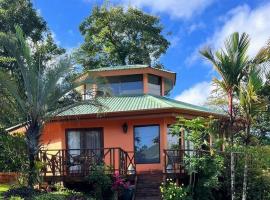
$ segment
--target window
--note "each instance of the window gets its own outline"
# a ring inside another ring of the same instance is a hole
[[[104,85],[111,91],[112,95],[116,95],[135,94],[142,94],[143,92],[143,86],[142,75],[127,75],[123,76],[119,76],[107,77],[107,79],[108,83]]]
[[[82,155],[92,156],[92,160],[93,159],[93,155],[86,155],[93,152],[95,153],[95,157],[98,157],[102,155],[103,139],[102,133],[102,129],[100,128],[94,128],[92,129],[71,129],[67,130],[67,135],[66,133],[67,141],[67,146],[69,157],[69,161],[72,165],[68,168],[70,173],[82,172],[81,171],[81,170],[85,170],[83,165],[78,161]],[[89,151],[87,150],[91,150],[91,152]]]
[[[135,153],[135,161],[138,165],[139,164],[160,163],[160,127],[157,125],[151,125],[149,126],[138,126],[134,127]]]
[[[179,133],[179,136],[175,135],[173,135],[170,133],[171,131],[170,125],[168,125],[167,128],[167,148],[170,149],[178,149],[181,147],[179,146],[181,143],[181,137]]]
[[[157,95],[161,95],[161,78],[157,76],[153,75],[150,75],[149,73],[148,78],[148,88],[149,94]]]

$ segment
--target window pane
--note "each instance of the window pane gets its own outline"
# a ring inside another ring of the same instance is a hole
[[[126,76],[121,76],[111,77],[107,77],[107,80],[108,82],[105,87],[107,87],[113,95],[117,95],[134,94],[142,94],[143,92],[143,88],[142,75],[128,75]]]
[[[159,126],[144,126],[140,127],[136,127],[134,128],[135,142],[135,160],[137,164],[150,163],[159,163],[160,161],[160,141],[159,130]]]
[[[180,139],[179,136],[174,135],[170,134],[170,127],[168,127],[167,130],[167,145],[168,149],[179,149],[179,143]]]
[[[148,89],[150,94],[157,95],[161,95],[161,78],[157,76],[154,75],[150,75],[149,73],[148,78]]]

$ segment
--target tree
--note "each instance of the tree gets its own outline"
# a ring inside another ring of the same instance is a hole
[[[247,80],[240,85],[239,96],[239,102],[240,108],[242,115],[242,119],[245,120],[244,146],[246,147],[250,144],[251,134],[251,129],[252,125],[254,122],[257,115],[266,108],[263,98],[259,96],[259,92],[260,92],[263,86],[263,82],[260,76],[260,71],[256,67],[252,66],[248,74],[247,79]],[[247,186],[248,164],[248,156],[246,153],[245,157],[244,166],[243,181],[242,200],[246,200],[247,196]]]
[[[217,120],[211,117],[207,118],[198,117],[193,119],[184,119],[183,117],[179,117],[175,124],[170,127],[170,134],[180,137],[184,130],[185,134],[185,141],[192,143],[192,149],[185,150],[184,157],[184,165],[185,169],[189,175],[189,187],[193,200],[205,200],[214,199],[215,194],[221,186],[221,182],[219,180],[222,176],[224,165],[224,158],[216,152],[220,149],[217,141],[214,145],[210,145],[209,140],[210,137],[218,137],[219,133],[218,131],[220,127]],[[190,150],[194,151],[188,152]]]
[[[21,25],[20,26],[25,34],[26,37],[30,37],[34,42],[41,40],[42,36],[43,33],[46,32],[47,28],[46,23],[38,14],[34,8],[30,0],[1,0],[0,3],[0,17],[1,21],[0,26],[0,31],[5,32],[15,32],[15,24]]]
[[[0,0],[0,32],[5,33],[15,33],[15,25],[19,25],[22,29],[28,42],[31,43],[31,47],[35,49],[33,57],[37,57],[33,60],[39,61],[39,65],[44,68],[47,62],[60,55],[66,51],[56,45],[44,19],[41,17],[33,6],[30,0]],[[12,112],[13,108],[5,105],[8,104],[7,96],[3,96],[4,92],[2,87],[0,90],[0,102],[1,106],[0,115],[0,126],[4,127],[8,127],[18,123],[22,122],[22,118],[21,113],[16,113]],[[0,69],[5,73],[11,73],[16,79],[20,79],[22,83],[22,78],[17,69],[16,61],[0,43]],[[8,98],[12,98],[10,95]]]
[[[22,30],[18,27],[16,27],[16,35],[0,33],[0,43],[16,61],[17,69],[21,75],[22,79],[16,79],[11,74],[0,71],[0,88],[3,88],[5,92],[4,96],[8,98],[13,97],[8,103],[13,106],[16,112],[21,112],[26,123],[26,138],[29,163],[28,186],[33,187],[35,176],[35,162],[40,146],[40,137],[44,125],[47,121],[60,112],[77,104],[88,103],[96,103],[95,99],[82,102],[78,102],[71,98],[70,104],[64,107],[60,103],[69,98],[70,91],[83,83],[77,82],[65,82],[63,77],[71,71],[70,61],[67,59],[61,59],[60,61],[44,70],[40,68],[32,53],[30,48],[25,39]]]
[[[229,130],[231,141],[230,141],[233,146],[234,133],[232,133],[232,129],[234,121],[233,107],[233,100],[237,91],[239,87],[240,82],[244,74],[244,71],[248,65],[248,61],[247,51],[250,41],[249,36],[245,33],[239,35],[239,33],[235,32],[228,37],[225,41],[225,49],[222,49],[214,54],[210,48],[206,48],[200,51],[201,55],[211,62],[216,70],[219,74],[221,76],[221,80],[215,79],[214,78],[214,82],[227,94],[228,104],[228,112],[230,120]],[[231,153],[231,199],[234,200],[235,198],[235,188],[234,155],[235,154]]]
[[[85,70],[95,68],[105,67],[115,65],[142,64],[156,64],[160,56],[165,53],[170,44],[162,34],[163,28],[158,18],[145,13],[135,8],[129,8],[126,10],[122,7],[109,7],[105,5],[101,7],[94,7],[90,16],[83,21],[80,26],[80,30],[84,38],[84,42],[76,53],[75,53],[78,63],[82,64]]]
[[[267,101],[267,110],[262,112],[256,116],[256,123],[253,124],[253,131],[259,139],[262,145],[263,144],[270,144],[270,40],[265,46],[261,48],[261,49],[256,56],[254,60],[257,62],[265,79],[264,85],[263,85],[259,95],[265,97]]]

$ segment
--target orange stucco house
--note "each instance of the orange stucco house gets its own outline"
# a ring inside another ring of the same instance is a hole
[[[83,74],[79,79],[86,79],[90,74],[93,76],[106,78],[107,82],[104,86],[110,90],[109,96],[97,92],[94,94],[102,107],[100,108],[88,103],[77,106],[67,110],[61,113],[50,122],[45,125],[41,140],[43,147],[43,152],[40,158],[48,164],[45,175],[54,177],[58,176],[61,177],[81,175],[85,174],[91,165],[101,163],[105,164],[114,170],[124,174],[137,174],[147,172],[167,172],[172,169],[181,171],[180,166],[175,166],[169,161],[168,156],[180,152],[173,152],[173,150],[169,150],[173,144],[180,144],[180,149],[189,149],[182,133],[180,141],[168,134],[168,127],[175,122],[177,116],[182,116],[188,118],[193,118],[199,116],[207,117],[211,115],[218,117],[222,115],[206,108],[174,100],[166,97],[173,88],[176,82],[176,73],[162,69],[153,68],[146,65],[133,65],[131,66],[120,66],[95,69]],[[88,90],[101,86],[83,85],[77,90],[82,94],[83,101],[92,98],[87,93]]]

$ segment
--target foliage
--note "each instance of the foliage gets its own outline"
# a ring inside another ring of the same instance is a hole
[[[34,8],[30,0],[16,0],[18,1],[10,0],[1,0],[0,3],[0,19],[1,17],[0,31],[5,32],[15,32],[14,28],[15,24],[19,24],[21,26],[24,33],[35,41],[39,41],[42,37],[42,33],[47,30],[46,23],[43,19],[42,19]]]
[[[108,174],[108,169],[106,166],[100,165],[96,165],[98,166],[93,166],[91,167],[89,176],[87,178],[88,183],[90,183],[94,188],[94,194],[96,198],[102,200],[106,192],[110,191],[112,186],[112,178],[110,174],[109,172]]]
[[[172,181],[172,179],[167,179],[167,181],[166,182],[161,184],[160,189],[162,197],[163,200],[192,200],[192,199],[188,194],[188,190],[182,186],[178,186],[175,182]]]
[[[267,106],[266,104],[267,110],[265,111],[263,111],[258,114],[255,119],[255,123],[253,124],[252,131],[253,135],[255,135],[258,139],[261,145],[270,145],[270,71],[268,71],[268,74],[266,71],[266,80],[259,94],[261,96],[265,97],[267,100]]]
[[[215,131],[215,120],[211,118],[207,119],[199,117],[189,120],[179,117],[176,123],[171,128],[173,134],[180,133],[182,129],[187,133],[186,140],[192,143],[194,152],[186,153],[184,160],[186,168],[190,177],[189,185],[193,198],[203,200],[214,199],[213,191],[219,189],[220,185],[219,180],[224,170],[224,158],[217,153],[219,146],[210,146],[209,141],[210,136],[217,135]]]
[[[29,200],[76,200],[94,200],[94,199],[80,192],[78,192],[62,187],[58,190],[53,192],[40,192],[39,190],[35,190],[25,187],[21,187],[17,188],[13,188],[8,191],[4,193],[4,198],[7,199],[21,200],[19,199]]]
[[[107,67],[113,65],[142,64],[146,64],[151,65],[151,63],[156,64],[160,56],[165,53],[170,44],[164,37],[161,33],[162,33],[163,28],[158,18],[154,16],[145,13],[135,8],[130,7],[126,10],[122,7],[110,7],[106,5],[94,7],[90,16],[85,19],[80,26],[80,30],[85,39],[83,44],[75,55],[77,59],[78,63],[82,64],[85,70],[93,68]]]
[[[8,191],[4,193],[4,198],[7,199],[11,197],[12,196],[20,197],[25,199],[26,200],[32,200],[32,198],[41,193],[40,192],[40,191],[26,187],[20,187],[16,188],[17,187],[13,188],[12,188],[8,190]]]
[[[24,136],[19,134],[15,135],[10,135],[4,132],[3,130],[2,134],[0,130],[0,172],[21,172],[28,166],[27,157],[27,149],[26,145],[25,138]]]
[[[70,190],[66,190],[64,191],[50,192],[39,195],[33,198],[33,200],[85,200],[87,199],[82,193],[76,192]]]
[[[24,199],[18,196],[12,196],[8,199],[11,200],[24,200]]]
[[[0,197],[3,196],[3,193],[9,190],[10,186],[6,184],[0,184]]]
[[[15,1],[11,0],[2,0],[0,3],[0,15],[1,21],[0,28],[0,32],[7,33],[16,33],[15,25],[19,25],[27,38],[29,38],[33,43],[33,47],[35,47],[35,56],[40,58],[41,63],[43,60],[49,61],[53,55],[61,55],[66,51],[63,49],[58,47],[53,40],[52,34],[49,31],[46,23],[44,20],[33,7],[33,5],[30,0],[19,0]],[[15,60],[7,54],[6,50],[0,44],[0,49],[5,51],[0,53],[0,57],[2,58],[2,64],[5,63],[1,67],[7,68],[11,70],[15,71],[16,66],[14,62]],[[1,64],[1,58],[0,61]]]
[[[132,191],[133,192],[130,186],[130,182],[127,181],[118,174],[120,173],[116,173],[113,175],[113,179],[112,190],[117,192],[119,198],[123,197],[123,199],[125,199],[124,196],[128,196],[132,195]]]
[[[24,33],[28,43],[31,44],[32,53],[38,63],[37,62],[37,67],[45,68],[47,63],[52,59],[54,59],[58,56],[63,54],[65,51],[64,49],[59,47],[54,41],[52,35],[49,30],[46,23],[37,10],[33,8],[33,3],[29,0],[0,0],[0,17],[1,21],[0,26],[0,34],[7,34],[8,38],[12,33],[15,34],[16,30],[15,26],[19,25]],[[7,127],[13,126],[24,121],[25,120],[21,114],[21,112],[15,112],[16,108],[8,102],[15,101],[11,95],[4,95],[6,92],[4,88],[0,88],[0,126]],[[19,72],[16,60],[13,55],[11,55],[3,45],[4,44],[0,43],[0,70],[4,73],[9,75],[12,74],[13,78],[19,80],[17,81],[23,83],[21,75]],[[21,87],[19,91],[24,92],[23,87]]]
[[[228,110],[230,117],[231,123],[233,119],[233,98],[238,90],[238,87],[243,76],[244,76],[244,72],[248,65],[249,60],[248,59],[247,52],[249,45],[250,40],[249,36],[245,33],[240,35],[236,32],[230,35],[224,42],[225,49],[222,49],[213,53],[211,49],[208,47],[200,51],[201,55],[212,63],[214,67],[219,74],[222,78],[221,80],[214,78],[213,82],[219,86],[226,94],[228,98]]]
[[[70,92],[83,83],[79,82],[66,82],[64,77],[72,71],[71,63],[69,59],[60,59],[59,62],[51,64],[46,70],[40,68],[37,61],[35,59],[31,54],[31,49],[25,39],[21,29],[17,26],[16,31],[16,38],[12,35],[0,34],[0,42],[15,59],[18,67],[18,71],[22,78],[21,82],[10,75],[0,71],[0,83],[1,87],[6,89],[6,97],[12,96],[12,101],[8,102],[13,106],[15,111],[20,112],[26,122],[26,138],[29,163],[28,174],[29,174],[28,181],[29,186],[33,186],[36,175],[35,166],[35,162],[40,146],[40,138],[45,121],[46,122],[59,113],[75,105],[86,103],[97,105],[96,101],[92,99],[84,102],[77,102],[76,99],[70,99],[69,104],[65,107],[61,104],[65,99],[69,99]],[[87,79],[84,83],[92,81],[93,80]]]

